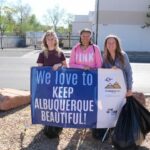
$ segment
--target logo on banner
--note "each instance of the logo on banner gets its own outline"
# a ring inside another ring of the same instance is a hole
[[[112,115],[116,115],[117,114],[117,110],[115,110],[112,108],[108,108],[106,112],[107,113]]]
[[[115,82],[113,78],[107,77],[106,76],[105,83],[106,81],[105,92],[114,93],[119,93],[121,89],[121,86],[118,81],[115,80]]]

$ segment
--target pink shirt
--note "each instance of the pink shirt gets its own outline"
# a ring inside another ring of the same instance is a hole
[[[94,69],[97,68],[101,68],[102,64],[102,59],[100,50],[97,45],[92,44],[94,45],[89,45],[87,49],[86,50],[82,50],[80,44],[77,44],[72,50],[70,58],[69,65],[72,68],[85,68],[83,67],[87,66]]]

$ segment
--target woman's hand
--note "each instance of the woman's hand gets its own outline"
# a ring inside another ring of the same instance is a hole
[[[126,94],[126,97],[132,96],[133,95],[132,90],[128,90]]]
[[[112,69],[119,69],[115,66],[113,66]]]
[[[63,64],[59,63],[54,65],[53,64],[53,68],[52,66],[53,70],[55,70],[55,71],[59,69],[62,65]]]
[[[84,66],[84,68],[82,69],[87,70],[88,70],[92,69],[88,66]]]

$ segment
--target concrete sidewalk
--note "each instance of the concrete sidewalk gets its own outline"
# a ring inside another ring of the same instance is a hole
[[[31,48],[7,48],[2,50],[1,48],[0,51],[0,57],[20,57],[26,54],[26,53],[30,53],[28,52],[34,51],[34,49],[30,47]]]

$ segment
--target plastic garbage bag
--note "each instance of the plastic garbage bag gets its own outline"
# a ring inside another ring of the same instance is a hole
[[[136,150],[138,145],[142,144],[141,143],[144,139],[146,135],[150,130],[150,112],[145,108],[137,101],[135,99],[132,95],[131,97],[127,97],[127,101],[125,105],[123,107],[119,116],[114,132],[112,136],[112,142],[117,149],[120,150]]]
[[[142,106],[140,102],[136,101],[135,101],[134,97],[129,97],[128,99],[134,100],[131,102],[133,102],[135,107],[137,107],[134,109],[138,109],[136,110],[140,112],[137,112],[141,115],[139,115],[140,119],[140,123],[139,121],[141,129],[143,134],[144,134],[145,137],[147,133],[150,132],[150,113],[143,105]]]

